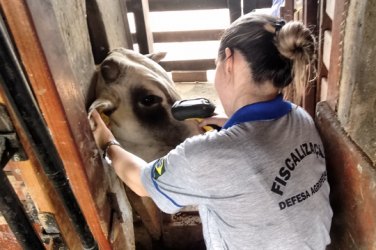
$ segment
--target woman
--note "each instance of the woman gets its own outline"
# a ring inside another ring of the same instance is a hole
[[[313,59],[315,48],[314,40],[309,30],[300,23],[292,22],[285,24],[273,17],[251,13],[243,16],[233,23],[224,33],[221,39],[216,66],[215,87],[228,119],[215,117],[207,119],[199,125],[213,124],[224,126],[221,130],[189,138],[161,159],[147,163],[118,146],[114,146],[113,136],[103,123],[98,113],[94,113],[93,117],[97,125],[94,134],[98,146],[106,151],[111,159],[116,172],[125,183],[139,195],[152,197],[160,209],[168,213],[177,212],[181,207],[189,205],[198,205],[203,227],[205,241],[207,249],[324,249],[330,242],[329,232],[331,223],[332,211],[329,202],[329,187],[327,179],[323,146],[312,119],[303,109],[283,99],[281,93],[284,88],[293,82],[295,87],[294,96],[300,97],[308,81],[307,70]]]

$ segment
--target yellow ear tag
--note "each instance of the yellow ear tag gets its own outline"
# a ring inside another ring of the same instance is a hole
[[[215,129],[214,128],[208,125],[202,127],[205,132],[211,131]],[[185,120],[195,120],[199,123],[204,119],[200,118],[188,118]]]
[[[110,120],[109,116],[106,115],[102,112],[101,111],[100,115],[102,119],[106,125],[107,126],[109,126],[110,122]]]
[[[214,130],[214,128],[210,126],[206,125],[207,126],[203,126],[203,128],[206,132],[209,131],[210,131]],[[203,119],[201,118],[193,118],[196,119],[199,123],[203,121]]]

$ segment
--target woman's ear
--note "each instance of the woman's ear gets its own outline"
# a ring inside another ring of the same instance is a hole
[[[234,56],[232,51],[229,47],[225,48],[225,69],[226,73],[230,73],[230,75],[233,71],[233,66],[234,60],[233,56]]]

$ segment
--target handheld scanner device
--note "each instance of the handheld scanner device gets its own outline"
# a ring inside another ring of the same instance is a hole
[[[207,99],[205,98],[198,98],[194,99],[188,99],[176,101],[173,105],[171,109],[172,115],[176,120],[182,121],[188,119],[195,119],[199,122],[201,122],[203,118],[211,117],[214,113],[216,106]],[[211,126],[204,126],[204,131],[209,131],[215,129]]]

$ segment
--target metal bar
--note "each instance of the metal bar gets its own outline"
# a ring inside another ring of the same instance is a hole
[[[88,226],[70,186],[64,170],[64,166],[55,147],[34,99],[20,65],[12,47],[5,25],[1,18],[0,25],[0,74],[3,80],[1,81],[5,94],[14,108],[22,126],[29,138],[46,175],[52,183],[60,197],[67,211],[80,238],[84,249],[99,249],[96,242],[88,227]]]

